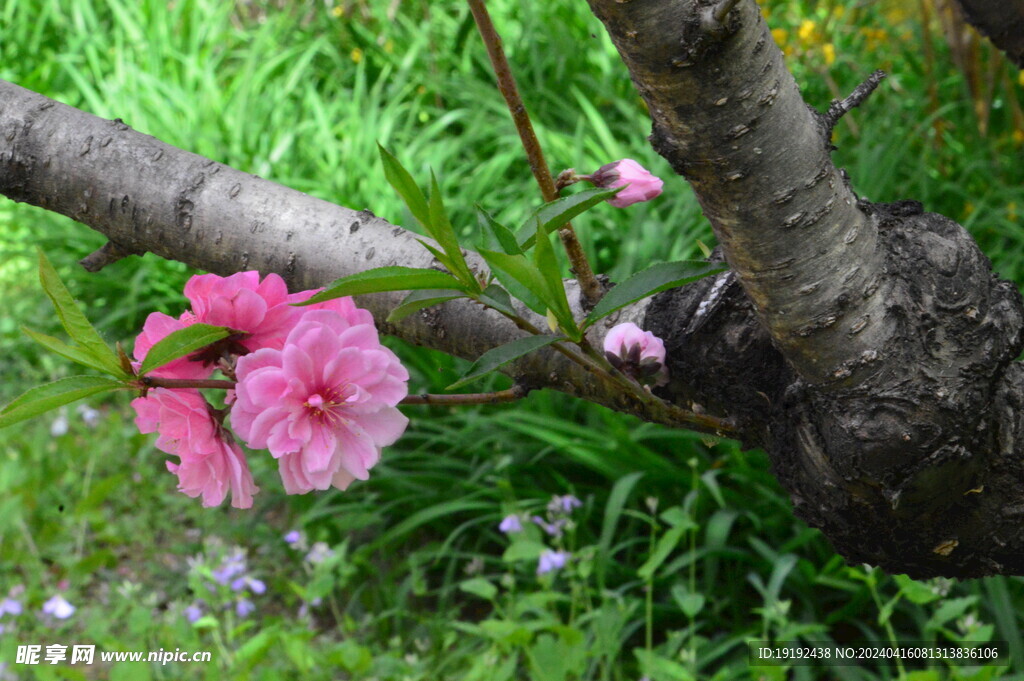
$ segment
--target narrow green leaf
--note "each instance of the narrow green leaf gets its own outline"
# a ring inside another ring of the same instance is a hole
[[[30,329],[22,326],[22,331],[36,342],[51,351],[71,361],[103,372],[121,378],[129,377],[119,366],[116,373],[105,363],[86,350],[78,346],[71,346],[56,338]]]
[[[143,375],[172,361],[229,336],[234,331],[228,328],[197,323],[172,332],[151,347],[142,363],[139,373]]]
[[[454,271],[454,266],[450,258],[445,253],[421,239],[417,238],[416,240],[433,255],[438,262],[450,272]]]
[[[539,218],[536,225],[537,231],[536,247],[534,251],[534,263],[541,274],[548,293],[549,308],[563,330],[574,340],[579,340],[579,334],[569,306],[562,280],[560,269],[548,236],[544,230]]]
[[[486,211],[478,205],[476,205],[477,217],[481,228],[493,234],[497,243],[505,254],[520,254],[522,251],[515,236],[509,228],[497,221]]]
[[[435,175],[431,171],[431,189],[428,206],[430,221],[430,234],[437,241],[449,258],[452,273],[470,289],[478,286],[466,263],[460,247],[453,227],[448,217],[440,188]]]
[[[522,250],[527,250],[534,245],[536,238],[534,227],[536,220],[540,220],[546,234],[552,232],[591,208],[615,196],[622,188],[610,189],[592,188],[556,200],[545,204],[534,211],[524,223],[519,232],[527,237],[521,243]]]
[[[503,553],[502,560],[507,563],[528,560],[532,561],[537,560],[544,551],[548,549],[546,545],[540,542],[528,539],[520,539],[512,542]]]
[[[599,560],[597,573],[599,586],[603,590],[605,572],[612,541],[627,500],[637,483],[644,475],[644,471],[637,471],[620,478],[613,487],[606,504],[597,553]]]
[[[461,283],[449,274],[436,270],[395,266],[372,269],[335,280],[324,290],[305,301],[295,305],[302,306],[322,302],[336,298],[346,296],[388,291],[428,289],[463,289]]]
[[[523,255],[512,255],[481,249],[479,252],[491,268],[492,272],[504,286],[513,296],[522,301],[532,310],[538,314],[543,315],[550,306],[548,299],[547,287],[542,276],[535,266]]]
[[[459,587],[461,591],[475,595],[486,600],[493,600],[498,593],[497,587],[487,579],[479,577],[460,582]]]
[[[653,294],[692,282],[709,275],[723,271],[726,267],[722,264],[693,261],[679,261],[654,265],[633,275],[607,292],[590,313],[584,323],[585,329],[597,321],[623,307]]]
[[[690,528],[686,523],[669,528],[658,540],[653,551],[646,562],[638,570],[638,576],[645,581],[651,580],[656,571],[676,547]]]
[[[39,273],[42,286],[53,305],[63,326],[72,340],[103,364],[106,372],[120,374],[121,370],[116,354],[109,348],[78,306],[43,251],[39,248]]]
[[[125,386],[122,382],[102,376],[77,376],[62,379],[30,389],[0,410],[0,428],[6,427],[91,395],[116,390]]]
[[[494,309],[509,315],[517,315],[508,291],[495,284],[490,284],[478,297],[479,300]]]
[[[379,151],[383,164],[386,179],[401,197],[413,215],[429,233],[431,231],[428,203],[426,198],[410,174],[401,164],[398,159],[385,149],[382,145],[378,144]]]
[[[480,356],[459,380],[446,388],[452,390],[461,387],[474,380],[514,360],[531,352],[561,340],[566,340],[564,336],[540,335],[532,335],[519,338],[506,344],[492,349]]]
[[[457,298],[466,296],[465,292],[449,289],[425,289],[410,292],[398,307],[393,310],[387,318],[387,322],[396,322],[420,310]]]

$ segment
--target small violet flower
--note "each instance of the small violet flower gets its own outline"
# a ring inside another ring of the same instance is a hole
[[[202,609],[198,603],[194,603],[183,610],[184,617],[191,623],[194,623],[202,617],[204,613]]]
[[[553,496],[547,507],[549,513],[558,513],[571,514],[574,509],[583,505],[579,499],[572,494],[560,496]]]
[[[619,208],[623,208],[639,202],[647,201],[657,197],[662,193],[663,182],[634,160],[625,159],[604,165],[588,178],[595,186],[605,188],[626,187],[610,200],[610,204]]]
[[[86,405],[79,405],[76,410],[87,427],[94,428],[98,425],[101,415],[99,411]]]
[[[313,564],[319,564],[324,562],[335,555],[333,550],[324,542],[316,542],[306,556],[305,560]]]
[[[545,550],[539,557],[537,572],[538,575],[549,573],[564,568],[570,556],[569,552]]]
[[[21,602],[13,598],[6,598],[0,601],[0,617],[9,614],[14,616],[22,614],[22,606]]]
[[[240,617],[245,617],[252,613],[256,609],[254,604],[247,599],[241,599],[236,604],[236,614]]]
[[[68,416],[65,410],[61,410],[58,415],[51,424],[50,433],[52,437],[59,437],[65,435],[69,429],[69,421]]]
[[[500,523],[498,528],[501,532],[506,534],[522,532],[523,529],[519,515],[512,514],[505,517]]]
[[[531,519],[532,522],[542,528],[548,535],[556,538],[562,536],[564,527],[567,525],[567,519],[563,518],[554,519],[552,522],[548,522],[539,516],[533,516]]]
[[[246,564],[244,552],[240,549],[237,549],[224,558],[218,568],[212,571],[212,575],[217,582],[222,585],[227,585],[235,577],[242,574],[246,571]]]
[[[236,592],[245,589],[257,595],[262,594],[266,591],[265,583],[261,580],[247,576],[243,576],[235,580],[231,584],[231,589]]]
[[[642,383],[652,383],[659,386],[668,383],[668,371],[664,363],[666,354],[663,341],[648,331],[644,331],[635,324],[628,322],[614,326],[605,337],[603,345],[605,356],[614,367]]]
[[[75,606],[71,605],[64,597],[58,594],[54,596],[44,603],[42,607],[43,614],[51,615],[58,619],[66,619],[72,616],[76,610]]]
[[[301,539],[301,533],[297,530],[292,530],[283,536],[284,541],[290,545],[294,545],[298,543]]]

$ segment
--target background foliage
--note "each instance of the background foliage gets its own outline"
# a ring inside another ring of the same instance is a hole
[[[286,497],[268,460],[252,464],[261,490],[253,510],[207,509],[178,493],[151,438],[136,433],[125,399],[88,405],[100,413],[88,424],[76,410],[0,432],[0,599],[11,587],[25,611],[0,616],[0,677],[93,678],[94,669],[66,665],[14,667],[17,643],[95,642],[102,650],[212,650],[215,661],[202,665],[115,664],[108,678],[538,679],[767,679],[1009,678],[1007,667],[907,670],[880,667],[784,668],[748,667],[747,640],[1008,640],[1015,669],[1024,669],[1024,641],[1019,632],[1024,583],[1017,577],[919,583],[844,563],[817,533],[795,519],[762,454],[647,424],[554,394],[541,393],[510,407],[408,409],[414,424],[366,482],[346,492]],[[394,149],[418,179],[437,171],[457,225],[473,233],[473,202],[513,222],[539,200],[466,6],[456,2],[283,2],[11,0],[0,7],[0,77],[209,157],[355,209],[368,208],[398,224],[413,224],[384,180],[375,143]],[[857,192],[879,202],[912,197],[970,227],[1002,276],[1024,282],[1021,98],[1024,78],[954,22],[941,2],[771,1],[761,3],[809,102],[823,108],[878,66],[891,73],[883,87],[836,130],[837,162],[849,169]],[[584,3],[489,2],[552,167],[590,171],[615,158],[632,157],[667,180],[664,198],[623,211],[593,210],[576,223],[597,270],[618,279],[653,261],[699,257],[697,241],[714,242],[689,189],[645,143],[650,124],[619,59]],[[187,268],[149,256],[121,261],[98,275],[87,275],[73,263],[102,244],[101,236],[58,216],[0,201],[0,402],[35,382],[64,375],[70,366],[37,352],[18,325],[59,333],[34,274],[34,247],[43,247],[106,336],[128,346],[149,311],[181,312]],[[531,523],[514,543],[496,528],[506,514],[542,515],[552,496],[572,493],[584,502],[558,540]],[[417,391],[439,391],[459,375],[454,359],[400,346]],[[538,577],[535,560],[542,544],[573,553],[566,569]],[[266,584],[234,591],[215,577],[241,555],[245,574]],[[39,615],[41,604],[59,591],[78,609],[62,622]],[[203,616],[190,623],[187,608],[199,604]],[[291,530],[302,531],[298,544],[282,539]]]

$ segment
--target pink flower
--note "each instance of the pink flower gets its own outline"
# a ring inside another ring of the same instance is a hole
[[[159,312],[154,312],[149,315],[145,321],[142,333],[137,337],[133,352],[136,359],[140,363],[144,360],[152,346],[171,333],[186,327],[195,322],[193,317],[185,317],[190,313],[185,313],[180,320]],[[213,373],[214,367],[193,359],[193,355],[177,359],[150,372],[149,375],[157,377],[189,379],[206,379]]]
[[[180,463],[167,462],[167,468],[179,478],[179,490],[191,497],[203,496],[203,506],[215,506],[222,503],[229,489],[232,495],[232,506],[239,508],[252,507],[252,495],[259,490],[254,483],[243,453],[214,417],[209,406],[197,390],[171,390],[159,388],[151,391],[147,397],[133,400],[132,405],[137,414],[136,425],[142,433],[158,432],[157,449],[179,457]]]
[[[616,207],[623,208],[639,202],[649,201],[662,193],[663,182],[635,161],[630,159],[625,159],[601,166],[589,179],[598,187],[609,188],[626,187],[613,198],[609,200],[610,204]]]
[[[267,448],[277,460],[286,491],[291,494],[331,487],[346,489],[354,479],[367,479],[368,469],[377,463],[382,447],[393,443],[404,431],[409,420],[394,407],[406,396],[408,373],[392,352],[381,345],[372,323],[359,323],[361,314],[332,309],[309,310],[287,336],[282,349],[266,348],[240,358],[237,365],[236,399],[230,416],[235,432],[252,448]]]
[[[302,314],[302,310],[290,305],[291,300],[283,279],[277,274],[269,274],[260,282],[258,271],[247,271],[224,277],[213,274],[197,275],[191,278],[183,291],[192,304],[192,317],[194,321],[234,329],[245,334],[236,340],[247,350],[253,351],[266,347],[280,348],[287,334]]]
[[[612,328],[605,337],[603,347],[606,357],[614,367],[642,382],[651,382],[652,378],[655,385],[664,385],[668,380],[667,369],[664,364],[666,354],[663,341],[648,331],[644,331],[633,323],[623,323]]]

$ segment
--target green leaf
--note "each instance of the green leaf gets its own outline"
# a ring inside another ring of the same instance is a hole
[[[482,293],[478,295],[478,299],[485,304],[494,309],[509,315],[513,316],[517,314],[510,297],[508,291],[495,284],[490,284]]]
[[[494,236],[498,244],[506,254],[518,254],[523,253],[514,235],[510,229],[501,223],[497,222],[491,215],[478,205],[476,205],[477,217],[481,227],[491,232]]]
[[[547,309],[555,307],[550,297],[545,279],[535,265],[523,255],[512,255],[481,249],[479,252],[491,268],[492,272],[511,294],[523,302],[532,310],[540,315],[545,315]]]
[[[396,322],[420,310],[457,298],[466,296],[464,292],[451,289],[424,289],[410,292],[398,307],[389,314],[386,321],[391,322]]]
[[[591,188],[577,193],[545,204],[533,212],[520,229],[520,233],[527,235],[521,246],[522,250],[527,250],[534,245],[536,238],[534,226],[539,218],[546,235],[558,229],[574,218],[593,207],[615,196],[622,188],[609,189]]]
[[[382,160],[386,179],[401,197],[413,215],[428,232],[432,231],[430,225],[430,212],[426,198],[409,173],[394,156],[378,143],[379,152]]]
[[[682,585],[674,585],[670,592],[676,603],[687,617],[692,618],[699,613],[705,604],[706,600],[702,594],[691,592]]]
[[[437,289],[463,289],[461,283],[449,274],[436,270],[395,266],[372,269],[335,280],[323,291],[297,305],[302,306],[326,301],[339,297],[369,293],[402,290]]]
[[[560,269],[548,236],[543,230],[543,226],[538,219],[537,226],[537,236],[536,247],[534,251],[534,262],[544,281],[548,294],[549,308],[566,334],[574,340],[579,340],[579,334],[569,306],[561,276]]]
[[[547,546],[541,542],[525,539],[521,539],[512,542],[503,553],[502,560],[507,563],[539,559],[540,555],[547,549]]]
[[[59,380],[30,389],[0,410],[0,428],[14,424],[91,395],[116,390],[124,387],[123,382],[102,376],[76,376]]]
[[[73,362],[122,378],[127,378],[128,374],[118,365],[118,370],[115,374],[108,365],[97,358],[91,353],[78,346],[71,346],[56,338],[30,329],[23,326],[22,331],[32,339],[49,350]]]
[[[538,335],[532,335],[519,338],[508,343],[489,350],[478,358],[458,381],[447,387],[448,390],[456,389],[522,356],[560,340],[565,340],[564,336]]]
[[[73,341],[82,347],[84,351],[91,355],[104,366],[107,373],[118,375],[123,373],[116,355],[107,345],[79,308],[43,251],[39,248],[39,273],[42,286],[53,305],[63,326]]]
[[[461,250],[453,227],[448,217],[440,188],[435,175],[431,171],[431,190],[428,207],[430,222],[428,227],[433,238],[437,241],[449,258],[452,266],[451,270],[453,274],[469,288],[477,288],[478,284],[469,269]]]
[[[723,271],[725,268],[722,264],[693,261],[681,261],[668,263],[659,263],[633,275],[607,292],[590,313],[584,324],[585,329],[600,319],[634,302],[656,293],[692,282],[709,275]]]
[[[461,591],[472,594],[489,601],[494,599],[498,592],[497,587],[489,581],[481,577],[471,579],[460,582],[459,587]]]
[[[616,531],[619,520],[623,512],[626,502],[634,487],[645,473],[641,471],[637,471],[620,478],[613,487],[606,504],[599,543],[596,555],[599,557],[598,578],[600,589],[604,588],[604,576],[612,541]]]
[[[450,258],[442,251],[421,239],[417,238],[416,240],[434,256],[438,261],[441,264],[450,272],[454,272],[454,266]]]
[[[234,331],[227,328],[200,323],[196,323],[170,333],[150,348],[140,368],[139,374],[143,375],[168,363],[231,335]]]
[[[666,531],[658,540],[653,551],[648,559],[638,570],[639,577],[645,581],[651,580],[655,572],[677,546],[685,534],[691,528],[685,523],[673,527]]]

